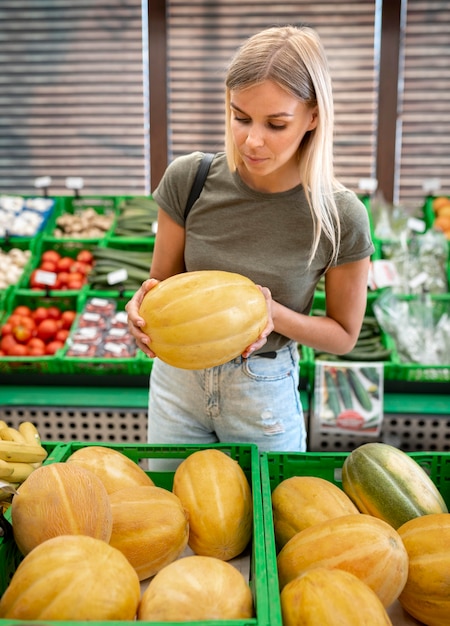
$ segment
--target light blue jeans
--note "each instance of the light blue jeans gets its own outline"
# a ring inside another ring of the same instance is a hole
[[[291,342],[277,352],[274,359],[255,356],[245,359],[239,357],[223,365],[203,370],[187,370],[175,368],[155,358],[150,378],[148,438],[149,443],[170,444],[197,443],[201,444],[218,443],[252,443],[257,445],[260,451],[306,451],[306,431],[298,387],[299,381],[299,356],[296,342]]]

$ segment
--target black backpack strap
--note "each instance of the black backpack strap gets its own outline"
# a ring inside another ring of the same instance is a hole
[[[214,158],[215,154],[211,153],[205,153],[201,161],[188,198],[186,205],[184,214],[185,221],[193,205],[200,195],[205,181],[207,177],[212,161]]]

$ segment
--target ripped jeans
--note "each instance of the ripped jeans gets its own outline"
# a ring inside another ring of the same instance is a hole
[[[298,387],[299,381],[299,356],[296,342],[290,342],[276,353],[276,359],[253,356],[247,359],[240,357],[219,366],[203,370],[187,370],[175,368],[158,359],[154,361],[150,381],[148,424],[148,441],[155,444],[222,443],[252,443],[257,445],[260,451],[306,451],[306,431]]]

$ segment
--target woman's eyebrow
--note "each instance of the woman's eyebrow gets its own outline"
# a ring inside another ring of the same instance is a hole
[[[291,113],[285,112],[280,112],[276,113],[270,114],[266,117],[270,118],[289,117],[293,117],[295,116]],[[237,111],[245,115],[247,115],[247,113],[241,109],[232,102],[230,102],[230,106]]]

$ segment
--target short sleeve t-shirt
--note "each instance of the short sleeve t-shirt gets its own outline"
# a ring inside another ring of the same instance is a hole
[[[239,273],[246,276],[258,284],[270,289],[273,299],[298,312],[308,314],[311,308],[316,285],[324,273],[331,256],[331,244],[323,235],[312,263],[308,266],[310,251],[313,239],[313,220],[301,185],[287,191],[276,193],[264,193],[248,187],[236,172],[230,172],[225,153],[217,153],[200,196],[194,204],[185,224],[184,208],[203,153],[197,152],[175,159],[167,169],[153,196],[160,207],[176,222],[186,228],[185,265],[187,271],[206,270],[221,270]],[[335,193],[341,224],[341,237],[337,265],[360,260],[371,255],[374,251],[366,208],[353,191],[346,190]],[[288,338],[272,332],[263,351],[276,350],[286,344]]]

